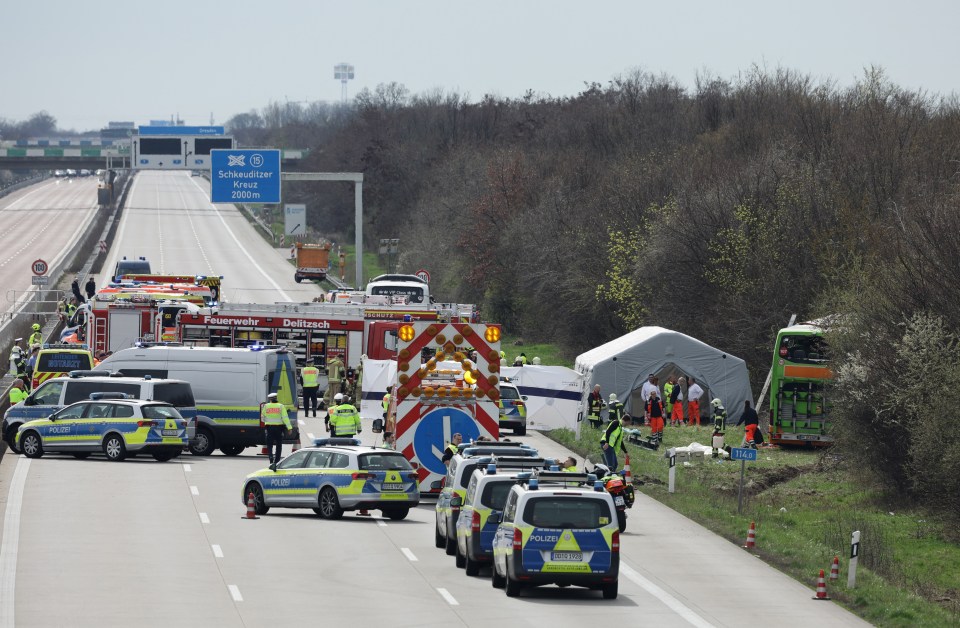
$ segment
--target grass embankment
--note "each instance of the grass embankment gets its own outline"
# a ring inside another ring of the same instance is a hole
[[[881,626],[957,626],[960,621],[960,546],[950,525],[902,505],[902,501],[874,487],[857,484],[842,463],[827,452],[770,448],[761,449],[756,463],[747,463],[742,515],[736,515],[740,463],[709,458],[684,465],[678,463],[675,494],[668,493],[666,449],[696,443],[709,444],[713,428],[665,428],[665,441],[657,452],[628,444],[632,471],[637,489],[737,544],[743,545],[751,521],[756,522],[756,555],[814,589],[820,568],[828,575],[834,555],[840,556],[840,578],[836,584],[828,584],[828,595],[867,620]],[[580,442],[570,430],[556,429],[546,435],[595,462],[602,460],[599,444],[600,431],[583,425]],[[851,532],[861,530],[861,548],[855,589],[847,589],[847,569]],[[727,445],[739,446],[743,429],[729,428],[726,437]]]

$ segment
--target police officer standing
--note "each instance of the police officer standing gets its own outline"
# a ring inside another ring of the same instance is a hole
[[[605,462],[611,471],[615,471],[618,465],[617,454],[618,449],[628,453],[624,443],[623,426],[629,426],[631,417],[624,413],[622,404],[617,401],[616,393],[611,393],[609,407],[609,423],[600,441]]]
[[[88,300],[92,300],[96,292],[96,283],[92,274],[88,279],[85,285],[85,292]]]
[[[449,463],[453,456],[459,452],[459,446],[462,442],[462,435],[459,433],[454,433],[451,438],[451,442],[448,444],[443,453],[441,459],[444,465],[449,466]]]
[[[42,339],[41,326],[37,323],[32,324],[32,334],[28,337],[27,347],[32,348],[35,346],[42,346]]]
[[[304,366],[301,370],[301,381],[303,398],[304,416],[309,416],[312,407],[312,416],[316,418],[317,414],[319,378],[320,372],[316,365],[317,358],[314,357],[308,365]]]
[[[19,379],[15,379],[12,386],[9,391],[9,401],[11,406],[15,405],[28,397],[28,394],[24,387],[23,381]]]
[[[337,393],[334,397],[336,405],[328,413],[332,435],[335,437],[352,437],[358,434],[362,431],[361,423],[359,414],[355,406],[351,403],[345,402],[343,393]]]
[[[17,377],[19,376],[20,364],[22,360],[23,350],[22,344],[23,338],[16,338],[15,340],[9,356],[9,371],[12,376]]]
[[[341,392],[341,382],[343,377],[344,365],[339,356],[335,356],[327,361],[328,387],[324,399],[325,406],[329,411],[333,406],[335,401],[334,396]]]
[[[277,402],[277,393],[269,393],[267,397],[268,401],[261,408],[261,420],[265,426],[266,436],[266,443],[268,450],[271,470],[276,471],[276,466],[282,456],[282,441],[284,432],[292,429],[291,424],[284,405]]]

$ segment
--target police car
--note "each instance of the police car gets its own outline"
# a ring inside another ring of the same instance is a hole
[[[447,555],[454,555],[456,548],[456,525],[460,507],[453,507],[451,500],[455,497],[463,498],[472,472],[481,461],[485,464],[492,461],[492,455],[532,458],[539,455],[535,448],[506,441],[478,441],[458,446],[460,453],[454,455],[448,463],[447,474],[443,481],[434,482],[432,488],[440,489],[435,510],[435,547],[445,548]]]
[[[499,415],[499,425],[500,429],[508,428],[512,429],[515,435],[526,435],[527,412],[525,402],[527,397],[520,394],[519,389],[506,377],[501,377],[500,386],[500,397],[498,401]]]
[[[17,446],[26,457],[37,458],[52,452],[69,453],[81,459],[101,450],[110,461],[120,461],[139,452],[149,452],[157,461],[166,461],[178,456],[188,442],[187,422],[171,404],[133,399],[121,393],[95,393],[87,400],[72,404],[46,418],[27,421],[20,426],[17,433]]]
[[[404,520],[411,508],[418,505],[420,497],[416,470],[402,454],[392,450],[361,445],[359,440],[351,438],[325,438],[314,440],[314,446],[301,449],[289,455],[278,463],[275,471],[266,468],[246,476],[242,488],[242,501],[245,505],[252,493],[257,514],[266,514],[271,507],[298,508],[312,508],[316,514],[325,519],[340,519],[345,511],[362,509],[381,510],[384,516],[394,520]]]
[[[478,575],[480,566],[492,560],[492,542],[498,526],[490,515],[502,513],[509,491],[519,477],[528,477],[531,471],[518,471],[524,469],[543,468],[544,459],[535,458],[497,458],[494,462],[484,465],[477,465],[471,475],[456,524],[456,565],[465,569],[468,576]],[[453,497],[454,506],[460,505],[460,497]]]
[[[505,588],[507,596],[516,597],[524,587],[547,584],[572,585],[602,590],[604,599],[614,599],[618,596],[619,533],[613,500],[593,475],[559,472],[546,472],[519,479],[509,490],[502,515],[492,514],[491,518],[499,524],[493,539],[493,560],[492,583],[495,588]]]

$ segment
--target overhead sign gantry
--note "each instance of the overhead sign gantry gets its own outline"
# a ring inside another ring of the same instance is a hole
[[[136,169],[191,170],[211,170],[211,151],[218,149],[234,149],[234,138],[224,135],[224,127],[220,126],[193,127],[183,126],[140,126],[138,135],[132,139],[132,163]]]

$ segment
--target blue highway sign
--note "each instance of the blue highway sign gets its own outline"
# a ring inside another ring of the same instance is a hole
[[[281,202],[281,151],[264,149],[215,149],[210,152],[211,170],[211,202],[216,203],[260,203],[264,204]]]
[[[733,448],[731,451],[731,460],[753,461],[757,461],[757,450],[746,448]]]

